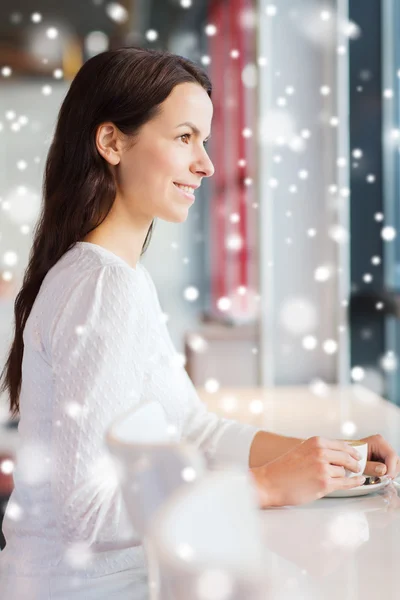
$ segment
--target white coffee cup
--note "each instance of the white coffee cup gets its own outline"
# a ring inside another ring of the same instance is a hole
[[[354,447],[361,456],[361,458],[358,462],[360,466],[360,469],[358,473],[345,469],[345,476],[348,478],[359,476],[363,474],[366,467],[368,452],[368,443],[361,440],[341,440],[347,443]]]

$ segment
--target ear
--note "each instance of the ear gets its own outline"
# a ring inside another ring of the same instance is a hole
[[[110,165],[118,165],[121,159],[121,154],[122,146],[118,128],[112,123],[104,123],[99,126],[96,133],[96,146],[99,153]]]

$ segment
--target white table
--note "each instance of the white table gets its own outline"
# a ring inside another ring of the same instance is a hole
[[[393,484],[383,492],[359,498],[325,499],[299,507],[288,507],[260,511],[260,525],[265,540],[266,568],[270,574],[271,587],[266,592],[266,600],[397,600],[400,596],[400,579],[397,574],[400,569],[400,499],[396,488]],[[263,389],[221,389],[214,395],[199,389],[199,393],[210,409],[224,416],[253,424],[274,432],[292,436],[307,437],[318,434],[331,437],[361,437],[380,432],[400,451],[400,410],[359,385],[348,388],[329,387],[322,396],[314,394],[307,387]],[[16,431],[4,431],[0,432],[0,448],[13,452],[17,447]],[[343,435],[342,425],[352,423],[357,428],[353,435]]]
[[[266,567],[271,574],[271,589],[265,591],[267,600],[397,600],[400,596],[400,502],[397,485],[391,484],[385,491],[362,497],[334,499],[325,498],[303,506],[270,509],[260,512],[260,520],[267,553]],[[318,434],[329,437],[356,438],[379,432],[387,438],[396,449],[400,451],[400,410],[359,385],[346,388],[328,387],[323,395],[316,395],[307,387],[263,389],[221,389],[214,395],[198,389],[200,395],[210,409],[222,415],[259,426],[276,433],[305,438]],[[342,425],[352,423],[357,428],[353,435],[343,434]]]
[[[226,417],[253,424],[269,431],[286,435],[305,438],[317,435],[338,438],[359,438],[379,432],[383,435],[400,451],[400,409],[360,385],[346,387],[328,386],[316,388],[316,394],[309,387],[253,388],[224,388],[215,393],[209,393],[199,387],[197,391],[202,399],[212,411]],[[357,427],[354,431],[350,429],[351,424]],[[349,429],[341,429],[346,424]]]

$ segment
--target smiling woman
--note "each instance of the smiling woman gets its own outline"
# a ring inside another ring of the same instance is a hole
[[[358,473],[355,451],[349,444],[317,438],[305,441],[272,434],[210,413],[200,399],[178,357],[165,324],[152,277],[139,260],[149,241],[154,219],[183,223],[193,200],[192,190],[215,171],[204,147],[212,122],[211,84],[203,70],[182,57],[165,52],[126,48],[97,55],[81,67],[62,104],[46,164],[43,206],[23,284],[15,302],[15,334],[3,374],[2,390],[9,392],[11,413],[20,413],[19,431],[20,441],[14,473],[14,487],[4,519],[5,549],[0,556],[0,597],[27,600],[147,599],[145,563],[142,547],[131,528],[115,472],[105,449],[104,436],[113,419],[151,400],[161,406],[178,442],[190,443],[200,450],[212,466],[233,465],[252,469],[262,506],[311,501],[329,491],[357,485],[360,478],[344,479],[344,467]],[[389,471],[395,473],[397,458],[383,440],[367,440],[373,461],[385,455]]]
[[[198,187],[203,177],[213,175],[213,165],[199,140],[183,141],[184,130],[178,136],[177,124],[183,116],[186,121],[196,122],[194,133],[209,132],[212,118],[211,84],[204,70],[187,59],[167,52],[134,48],[124,48],[99,54],[85,63],[74,79],[59,112],[57,125],[46,163],[44,186],[44,206],[37,225],[31,254],[23,285],[15,304],[16,329],[15,336],[2,377],[2,389],[9,392],[11,413],[18,414],[23,346],[23,330],[45,275],[78,240],[101,243],[134,267],[150,241],[155,217],[178,222],[186,220],[188,208],[186,198],[176,190],[175,182]],[[189,127],[185,122],[178,128]]]
[[[186,82],[175,86],[162,105],[162,109],[149,121],[143,125],[134,140],[122,134],[112,122],[101,124],[97,130],[96,139],[97,150],[114,172],[117,188],[115,200],[109,214],[97,228],[86,236],[83,240],[99,243],[106,238],[113,245],[109,248],[123,257],[134,267],[140,255],[138,245],[132,247],[132,239],[136,238],[140,245],[152,221],[157,218],[172,222],[183,222],[187,217],[189,207],[194,201],[193,190],[199,187],[203,178],[213,175],[214,169],[202,142],[206,135],[201,133],[210,131],[213,110],[211,100],[205,89],[196,83]],[[176,123],[183,114],[187,121],[176,128]],[[189,126],[194,133],[181,132],[177,133],[177,129],[187,130]],[[197,125],[188,125],[196,119]],[[117,241],[117,245],[111,242],[112,237]]]
[[[43,204],[24,281],[15,303],[15,335],[2,376],[2,390],[9,393],[11,414],[20,414],[19,433],[21,450],[16,457],[13,490],[4,519],[5,549],[0,556],[0,596],[25,599],[65,598],[140,597],[145,580],[143,551],[129,529],[119,491],[105,471],[104,434],[113,417],[153,397],[161,405],[180,436],[199,446],[212,458],[223,458],[231,446],[230,459],[248,463],[249,449],[256,429],[219,420],[204,409],[182,365],[177,371],[175,350],[162,319],[162,313],[152,279],[139,260],[148,245],[156,218],[183,223],[194,200],[192,191],[215,171],[203,145],[212,121],[211,85],[205,71],[187,59],[167,52],[126,48],[99,54],[84,64],[72,83],[59,112],[57,125],[46,163]]]

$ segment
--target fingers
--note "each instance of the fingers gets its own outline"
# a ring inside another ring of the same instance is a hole
[[[351,457],[348,452],[344,451],[334,450],[327,450],[323,452],[323,456],[327,462],[328,462],[332,465],[343,467],[355,473],[360,473],[360,466],[357,460]]]
[[[349,489],[363,485],[367,479],[363,476],[356,476],[358,477],[344,478],[335,478],[331,480],[335,490],[345,489]]]
[[[346,442],[340,440],[336,440],[319,437],[309,438],[309,442],[320,448],[325,448],[331,450],[341,451],[349,454],[356,460],[360,459],[357,449]]]
[[[385,459],[385,463],[387,468],[387,475],[392,478],[395,478],[398,474],[398,457],[397,455],[392,448],[388,445],[391,450]]]
[[[365,469],[364,474],[370,476],[376,476],[381,477],[387,474],[387,469],[386,465],[380,462],[370,461],[368,461]]]
[[[330,477],[335,478],[345,478],[345,471],[344,467],[334,466],[335,465],[330,465],[329,468],[329,473]]]
[[[396,478],[399,457],[393,448],[380,434],[364,438],[368,443],[370,452],[368,458],[374,458],[386,464],[387,470],[386,474],[392,478]]]

